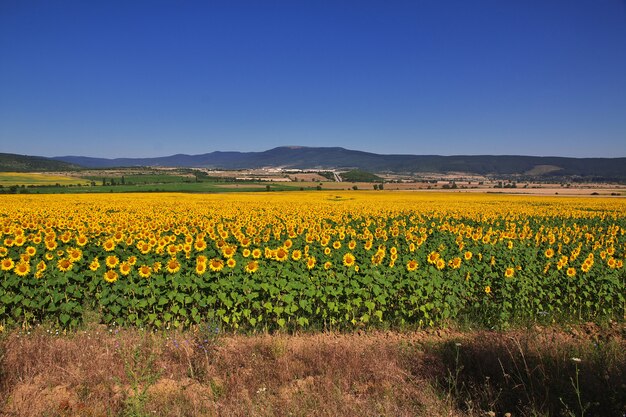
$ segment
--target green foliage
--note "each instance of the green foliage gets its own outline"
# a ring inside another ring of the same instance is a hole
[[[53,171],[73,171],[81,168],[77,165],[48,158],[13,154],[4,153],[0,153],[0,172],[30,172]]]
[[[356,169],[340,174],[340,175],[343,180],[349,182],[381,182],[382,178],[376,175],[366,171]]]

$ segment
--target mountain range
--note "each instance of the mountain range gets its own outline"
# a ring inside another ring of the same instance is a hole
[[[626,181],[626,158],[581,158],[559,157],[474,155],[468,156],[410,155],[386,155],[346,149],[339,147],[318,147],[284,146],[261,152],[225,152],[219,151],[196,155],[178,154],[164,157],[142,158],[118,158],[112,159],[77,156],[63,156],[51,158],[38,157],[37,162],[45,164],[62,163],[67,169],[86,168],[106,168],[140,166],[185,167],[197,167],[232,170],[241,169],[272,168],[326,170],[338,170],[359,169],[371,172],[418,173],[442,173],[455,172],[486,175],[522,175],[540,177],[581,177],[586,179]],[[6,170],[2,164],[10,154],[0,154],[0,170]],[[21,158],[21,165],[30,166],[23,162],[24,156],[13,155]],[[36,164],[30,163],[31,169]]]
[[[626,179],[626,158],[582,158],[519,156],[491,156],[487,155],[471,156],[405,155],[384,155],[336,147],[318,147],[284,146],[261,152],[223,152],[219,151],[196,155],[179,154],[165,157],[149,158],[124,158],[112,159],[66,156],[53,158],[56,160],[91,168],[143,166],[194,167],[221,169],[251,169],[269,167],[278,167],[288,169],[358,169],[374,172],[416,173],[431,172],[438,173],[459,172],[488,175],[574,176],[614,179]]]

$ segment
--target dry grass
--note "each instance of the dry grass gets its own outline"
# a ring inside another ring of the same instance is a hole
[[[108,331],[104,329],[95,329],[64,336],[37,331],[29,335],[13,332],[2,341],[2,378],[0,382],[0,411],[7,416],[69,416],[146,415],[179,416],[223,415],[232,416],[315,415],[324,416],[347,415],[441,415],[443,403],[432,390],[428,381],[407,373],[406,362],[399,353],[399,341],[373,335],[362,336],[322,334],[298,336],[228,336],[220,338],[218,343],[204,343],[193,332],[156,334],[132,330]],[[422,362],[422,354],[411,359]],[[443,415],[456,415],[450,411]]]
[[[149,333],[137,330],[112,330],[96,327],[66,335],[57,335],[41,330],[26,334],[15,331],[0,339],[0,415],[9,416],[277,416],[289,415],[298,416],[433,416],[484,415],[484,411],[511,412],[515,415],[531,415],[529,411],[547,412],[572,410],[579,416],[575,407],[553,409],[552,396],[562,395],[569,406],[573,401],[570,378],[574,369],[570,357],[575,354],[582,356],[581,369],[583,400],[590,403],[598,392],[614,395],[626,394],[626,363],[624,325],[594,334],[581,330],[576,333],[546,329],[509,333],[439,331],[435,332],[280,335],[226,335],[213,339],[198,332]],[[615,400],[605,408],[594,405],[587,409],[589,415],[617,407]],[[593,349],[598,342],[611,349]],[[544,393],[546,380],[550,388],[547,399]]]

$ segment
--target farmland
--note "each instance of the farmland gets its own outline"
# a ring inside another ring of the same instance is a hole
[[[75,185],[79,184],[83,185],[87,185],[87,181],[83,179],[77,179],[67,175],[43,173],[1,172],[0,175],[0,185],[3,186],[22,185],[31,186],[55,186],[68,185],[70,184]]]
[[[556,322],[623,319],[626,312],[626,274],[623,266],[626,247],[625,200],[506,196],[362,192],[358,193],[300,193],[296,200],[291,193],[259,193],[219,195],[122,194],[106,195],[8,196],[2,200],[0,263],[2,268],[0,319],[5,326],[28,326],[49,320],[64,328],[78,326],[87,312],[95,312],[103,323],[153,328],[184,328],[210,321],[232,330],[259,331],[286,329],[420,328],[445,325],[449,321],[468,320],[490,327],[506,327],[515,322]]]
[[[0,202],[0,398],[0,412],[9,415],[311,415],[480,415],[513,412],[517,415],[620,415],[626,383],[625,306],[626,201],[620,198],[560,197],[431,192],[318,191],[293,193],[6,195]]]

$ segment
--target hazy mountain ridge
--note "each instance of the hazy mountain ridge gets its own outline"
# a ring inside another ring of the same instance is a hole
[[[355,168],[372,172],[399,172],[411,173],[430,172],[435,173],[458,172],[487,175],[501,175],[564,176],[626,181],[626,158],[580,158],[501,155],[497,156],[485,155],[457,156],[380,154],[345,149],[340,147],[290,147],[284,146],[261,152],[228,152],[218,151],[196,155],[178,154],[164,157],[144,158],[120,158],[112,159],[75,156],[63,156],[52,158],[33,157],[38,162],[65,163],[72,167],[81,166],[87,168],[106,168],[139,166],[196,167],[233,170],[238,169],[252,169],[269,167],[291,169],[350,169]],[[0,170],[8,171],[0,164]]]
[[[197,155],[187,155],[181,154],[164,157],[150,158],[130,158],[112,159],[66,156],[55,159],[92,168],[100,168],[130,166],[164,166],[199,167],[221,169],[250,169],[268,167],[276,167],[298,169],[342,169],[355,168],[375,172],[463,172],[479,174],[510,175],[530,173],[529,175],[572,176],[626,179],[626,158],[579,158],[502,155],[498,156],[484,155],[469,156],[409,155],[390,154],[386,155],[346,149],[339,147],[278,147],[262,152],[223,152],[219,151]],[[537,167],[551,167],[542,170]]]

